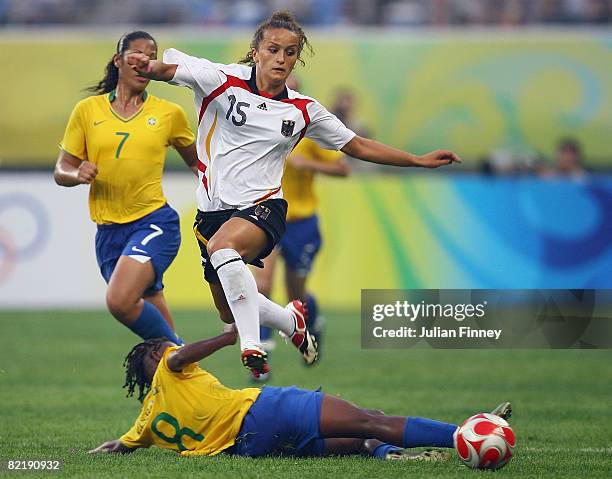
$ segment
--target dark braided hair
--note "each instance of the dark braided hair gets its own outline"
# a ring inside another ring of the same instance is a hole
[[[298,60],[304,67],[305,63],[301,57],[302,50],[306,48],[311,56],[315,54],[302,28],[291,13],[286,11],[275,11],[269,19],[260,24],[255,32],[250,45],[251,49],[239,63],[243,63],[251,66],[255,65],[252,49],[258,49],[260,44],[263,39],[265,31],[269,29],[285,29],[294,33],[299,37],[298,44]]]
[[[126,397],[133,397],[137,385],[139,390],[138,399],[141,403],[151,387],[151,380],[146,377],[145,370],[144,359],[149,353],[158,349],[160,345],[169,341],[167,338],[154,338],[135,345],[125,358],[123,364],[126,373],[124,386],[128,391]]]
[[[119,77],[119,71],[114,63],[115,55],[113,55],[105,68],[105,76],[97,84],[87,88],[86,91],[87,91],[97,94],[103,94],[108,93],[116,89]],[[145,39],[153,41],[157,47],[157,43],[153,37],[148,33],[144,31],[133,31],[123,35],[118,41],[115,54],[123,55],[129,47],[131,42],[138,39]]]

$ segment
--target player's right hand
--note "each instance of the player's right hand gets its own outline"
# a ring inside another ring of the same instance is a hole
[[[97,176],[98,172],[96,165],[88,161],[83,161],[80,165],[78,169],[77,175],[77,179],[80,184],[88,184],[92,183],[96,176]]]
[[[144,53],[138,52],[131,52],[126,54],[125,59],[130,68],[139,74],[144,76],[144,74],[149,73],[150,69],[150,57]]]

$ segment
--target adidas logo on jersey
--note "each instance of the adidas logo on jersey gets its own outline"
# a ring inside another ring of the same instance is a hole
[[[265,103],[265,102],[257,106],[257,108],[262,110],[267,111],[267,107]]]

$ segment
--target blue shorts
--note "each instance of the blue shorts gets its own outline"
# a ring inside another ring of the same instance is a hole
[[[95,242],[97,262],[104,280],[108,283],[119,259],[122,256],[129,256],[141,262],[151,261],[156,275],[154,284],[144,292],[145,297],[163,289],[163,275],[176,256],[181,242],[179,216],[175,210],[167,204],[157,210],[135,221],[123,224],[98,225]]]
[[[323,393],[319,391],[310,391],[299,389],[294,386],[281,388],[265,386],[261,393],[246,415],[234,446],[226,452],[241,456],[254,457],[270,455],[286,455],[303,457],[310,456],[324,456],[324,441],[320,433],[320,416]]]
[[[318,218],[316,214],[311,217],[299,220],[287,222],[286,231],[279,244],[281,254],[285,262],[287,268],[301,276],[306,276],[310,271],[316,255],[321,246],[321,238],[318,223]]]

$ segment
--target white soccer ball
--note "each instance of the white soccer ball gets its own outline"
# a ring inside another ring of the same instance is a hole
[[[468,418],[458,429],[456,435],[456,449],[459,456],[468,467],[478,469],[498,469],[505,465],[512,458],[516,441],[514,433],[507,421],[497,416],[486,413],[481,413]]]

